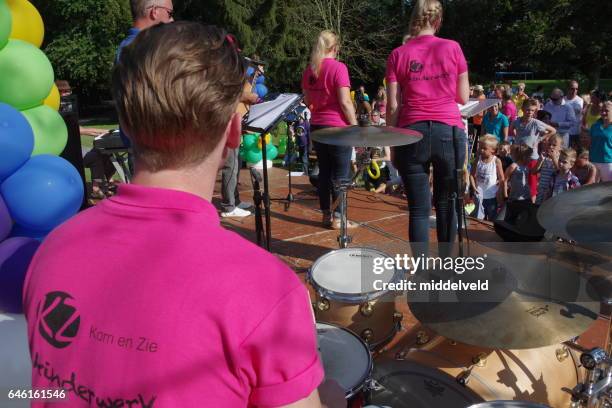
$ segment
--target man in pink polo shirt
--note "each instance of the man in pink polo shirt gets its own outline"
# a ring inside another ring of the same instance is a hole
[[[244,68],[238,55],[221,30],[194,23],[181,22],[156,26],[141,32],[132,44],[124,48],[113,75],[113,89],[122,127],[131,135],[136,161],[134,184],[121,186],[117,195],[80,214],[59,227],[44,242],[32,263],[25,282],[24,299],[32,361],[32,383],[37,388],[65,388],[68,400],[64,403],[34,402],[34,407],[212,407],[281,406],[320,407],[317,388],[324,374],[318,357],[313,315],[306,290],[292,271],[271,255],[220,226],[216,210],[210,203],[216,175],[227,151],[239,145],[240,117],[234,113],[244,82]]]

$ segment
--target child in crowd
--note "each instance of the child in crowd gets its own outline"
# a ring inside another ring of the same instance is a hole
[[[531,195],[528,181],[530,172],[528,167],[531,159],[532,148],[525,144],[514,144],[511,149],[511,155],[514,162],[505,170],[505,177],[503,197],[508,201],[531,200]]]
[[[505,141],[499,144],[498,156],[499,157],[502,163],[503,171],[505,172],[509,166],[513,163],[513,159],[511,155],[511,145],[509,142]]]
[[[498,142],[497,138],[491,134],[486,134],[479,139],[479,158],[476,166],[472,166],[470,181],[475,193],[475,203],[476,207],[472,215],[478,218],[493,221],[497,215],[497,194],[500,186],[504,181],[504,175],[501,160],[495,155],[497,150]]]
[[[597,169],[595,165],[589,161],[589,151],[585,149],[580,149],[577,153],[577,157],[576,162],[572,170],[573,174],[577,177],[579,181],[582,186],[591,184],[599,182]]]
[[[575,149],[567,148],[560,151],[558,162],[559,166],[557,171],[553,173],[550,185],[551,197],[553,197],[563,192],[580,187],[580,183],[577,177],[573,174],[571,170],[575,163],[577,155]]]
[[[559,134],[555,134],[544,140],[540,157],[534,169],[532,169],[532,174],[540,174],[537,193],[535,201],[536,204],[540,205],[543,201],[551,196],[551,180],[554,174],[559,168],[559,158],[563,142],[563,138]]]

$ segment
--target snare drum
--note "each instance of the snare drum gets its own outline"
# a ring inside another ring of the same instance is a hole
[[[395,349],[395,355],[378,360],[374,377],[378,385],[373,388],[372,402],[376,404],[415,408],[428,407],[463,408],[479,402],[506,400],[520,401],[524,404],[537,403],[557,408],[569,407],[571,395],[561,390],[565,387],[571,389],[580,381],[581,377],[574,354],[565,345],[555,345],[534,349],[508,350],[494,350],[458,343],[438,335],[417,324],[403,340],[401,346]],[[506,405],[477,405],[477,407],[506,406]],[[530,407],[533,405],[509,405],[507,406]]]
[[[368,388],[368,384],[371,378],[372,366],[372,358],[366,343],[353,333],[346,329],[332,325],[318,322],[316,325],[317,329],[318,347],[323,365],[326,379],[334,379],[344,391],[346,398],[351,406],[355,406],[354,402],[360,402],[363,393]]]
[[[387,254],[373,249],[365,248],[346,248],[333,251],[319,258],[309,270],[308,279],[316,291],[317,295],[314,307],[317,320],[331,323],[348,328],[359,335],[373,349],[392,339],[399,329],[402,315],[395,310],[395,294],[387,290],[374,290],[376,280],[376,288],[385,283],[398,282],[402,277],[397,269],[386,270],[379,274],[374,274],[374,258],[390,258]]]

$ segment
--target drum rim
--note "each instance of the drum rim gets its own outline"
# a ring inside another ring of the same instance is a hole
[[[307,279],[320,296],[331,300],[357,304],[377,299],[392,291],[388,290],[375,291],[366,293],[358,293],[360,294],[339,292],[320,286],[314,278],[313,273],[318,265],[325,259],[340,253],[346,252],[352,250],[356,250],[360,249],[375,252],[387,258],[393,258],[386,253],[376,249],[367,247],[351,247],[347,248],[342,248],[330,251],[317,259],[308,270]],[[398,283],[401,279],[401,272],[395,267],[393,277],[388,283]]]
[[[513,400],[493,400],[487,401],[471,405],[466,408],[490,408],[495,406],[490,404],[494,403],[507,403],[508,407],[525,408],[551,408],[549,406],[529,401]],[[523,405],[528,404],[530,405]]]
[[[322,324],[340,329],[346,332],[352,336],[357,339],[362,346],[365,351],[368,358],[368,366],[366,372],[360,378],[358,385],[350,388],[345,394],[345,398],[349,399],[355,396],[359,392],[366,387],[367,383],[372,379],[373,365],[373,358],[370,350],[367,344],[364,340],[351,330],[336,324],[330,323],[323,321],[315,321],[315,328],[318,329],[316,326],[318,324]],[[318,336],[318,330],[317,333]]]

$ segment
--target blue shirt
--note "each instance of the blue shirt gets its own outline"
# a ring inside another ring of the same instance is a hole
[[[590,130],[591,139],[590,156],[591,163],[612,163],[612,125],[610,125],[606,128],[603,127],[603,120],[599,120],[593,124]]]
[[[500,112],[498,112],[497,116],[491,119],[491,113],[487,112],[483,119],[483,126],[486,132],[487,133],[496,136],[500,142],[504,141],[503,128],[509,127],[509,121],[507,116]]]
[[[121,42],[117,50],[116,55],[115,63],[117,63],[121,54],[122,49],[126,46],[130,44],[136,37],[140,31],[139,29],[133,27],[129,29],[127,37]],[[120,136],[125,146],[131,147],[131,141],[120,128]]]

